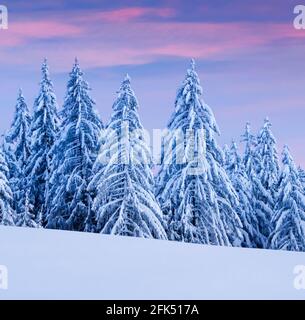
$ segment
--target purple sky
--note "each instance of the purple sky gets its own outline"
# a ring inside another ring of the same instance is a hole
[[[303,3],[299,0],[207,0],[122,1],[86,0],[51,0],[38,1],[0,0],[0,4],[7,5],[9,12],[9,30],[0,30],[0,130],[5,131],[11,122],[18,88],[22,87],[29,106],[32,107],[33,101],[38,92],[38,85],[40,78],[40,66],[44,57],[48,58],[59,105],[62,104],[69,72],[76,55],[92,88],[92,94],[104,122],[108,121],[115,94],[125,73],[129,73],[141,106],[140,113],[143,125],[148,129],[164,127],[172,113],[176,90],[184,77],[191,57],[197,60],[197,69],[203,85],[205,101],[212,107],[222,134],[219,140],[222,144],[230,142],[232,138],[239,140],[247,121],[251,121],[254,131],[258,130],[266,116],[270,117],[280,152],[284,143],[289,145],[297,163],[305,167],[304,127],[305,111],[305,30],[295,30],[293,26],[294,15],[293,10],[295,5]]]

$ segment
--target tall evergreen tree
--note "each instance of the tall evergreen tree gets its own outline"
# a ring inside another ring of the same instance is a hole
[[[113,112],[110,120],[105,132],[105,140],[101,148],[99,157],[97,158],[95,175],[90,185],[90,189],[97,189],[97,196],[94,201],[94,210],[96,211],[97,231],[101,233],[148,238],[166,239],[167,237],[162,224],[162,213],[153,193],[154,182],[151,170],[152,161],[149,149],[145,141],[143,128],[140,122],[138,111],[138,103],[135,94],[130,85],[130,79],[127,75],[121,86],[116,100],[113,105]]]
[[[5,143],[4,147],[5,155],[10,170],[10,181],[13,181],[12,189],[14,193],[14,204],[13,206],[16,211],[17,216],[16,220],[16,224],[18,224],[18,220],[20,216],[25,199],[25,191],[27,187],[26,178],[26,168],[30,154],[30,146],[29,129],[31,122],[31,117],[21,89],[20,89],[18,95],[14,119],[10,129],[5,138]]]
[[[239,154],[237,145],[233,140],[231,148],[225,148],[226,162],[226,170],[239,197],[239,203],[236,210],[242,222],[243,226],[244,240],[241,246],[250,248],[253,247],[257,247],[257,243],[262,243],[262,237],[259,231],[259,226],[258,222],[253,205],[252,185],[251,181],[248,177],[246,171],[243,160]],[[245,162],[249,164],[250,161],[250,157],[247,162]]]
[[[272,219],[272,222],[274,229],[270,236],[270,249],[280,249],[296,251],[305,251],[305,194],[300,179],[298,171],[290,154],[289,149],[286,145],[283,152],[283,168],[279,180],[279,190],[277,195],[277,199],[275,207],[275,213]]]
[[[7,163],[6,163],[4,155],[1,149],[0,150],[0,224],[9,226],[10,225],[14,225],[14,215],[15,217],[14,211],[12,207],[13,199],[13,195],[9,182],[8,177],[9,171]]]
[[[51,228],[81,231],[85,230],[85,222],[88,216],[91,216],[91,198],[87,188],[90,179],[92,174],[92,167],[97,155],[99,144],[99,137],[102,128],[102,124],[94,108],[96,103],[89,97],[89,85],[83,78],[83,74],[77,61],[76,61],[71,72],[67,87],[67,92],[62,113],[62,122],[58,139],[53,148],[51,154],[52,159],[50,184],[47,199],[47,227]]]
[[[34,112],[30,130],[31,130],[31,155],[28,161],[27,170],[29,194],[29,208],[32,207],[32,214],[34,217],[36,222],[44,226],[46,222],[46,214],[45,199],[48,187],[48,182],[50,173],[51,159],[51,155],[50,151],[53,146],[57,136],[59,121],[57,113],[57,106],[56,97],[54,93],[53,84],[50,78],[47,60],[45,60],[42,66],[42,79],[40,83],[40,92],[34,104]]]
[[[255,221],[259,222],[258,223],[258,233],[256,237],[252,238],[253,242],[253,246],[259,248],[265,248],[267,239],[262,227],[265,223],[267,222],[263,223],[264,219],[259,219],[257,212],[257,207],[262,206],[261,202],[256,199],[258,193],[260,192],[264,193],[265,191],[258,177],[259,168],[260,168],[261,159],[260,154],[256,152],[257,144],[257,139],[251,132],[250,122],[246,124],[245,132],[242,136],[242,142],[244,142],[245,146],[243,158],[243,163],[248,180],[250,184],[251,195],[251,205],[254,211],[253,213]]]
[[[256,214],[259,222],[260,231],[265,240],[262,244],[262,247],[266,247],[268,238],[270,236],[271,228],[270,222],[273,216],[276,193],[276,185],[278,181],[279,167],[278,158],[276,148],[276,141],[271,131],[271,122],[266,118],[264,125],[259,134],[257,140],[257,145],[255,150],[256,166],[256,173],[252,179]]]
[[[168,125],[168,131],[163,138],[160,170],[157,179],[156,193],[167,222],[168,228],[167,232],[170,239],[180,241],[219,245],[240,245],[243,237],[241,232],[242,224],[234,208],[238,202],[238,197],[224,169],[224,156],[222,150],[217,144],[215,137],[219,132],[214,116],[209,106],[202,101],[202,91],[199,78],[195,70],[195,63],[193,59],[182,86],[178,90],[175,106],[175,111]]]

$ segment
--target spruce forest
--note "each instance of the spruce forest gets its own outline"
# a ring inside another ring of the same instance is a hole
[[[172,115],[162,136],[160,163],[155,164],[150,146],[145,139],[145,131],[140,120],[139,105],[128,74],[123,80],[112,107],[112,115],[107,123],[102,121],[96,111],[94,102],[90,96],[90,88],[76,59],[68,80],[65,99],[62,108],[58,106],[46,59],[41,68],[40,88],[31,113],[21,89],[18,94],[14,118],[10,128],[3,136],[0,151],[0,225],[55,229],[168,240],[211,245],[305,251],[305,171],[295,163],[287,145],[279,155],[270,120],[266,118],[259,133],[252,133],[249,122],[245,126],[245,131],[229,146],[220,146],[217,141],[219,130],[212,110],[204,101],[199,78],[193,60],[177,93]]]

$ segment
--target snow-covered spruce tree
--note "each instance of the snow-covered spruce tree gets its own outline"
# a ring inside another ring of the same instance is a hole
[[[266,193],[257,175],[259,171],[261,162],[260,154],[255,151],[257,147],[257,139],[251,132],[250,122],[246,124],[245,132],[242,136],[242,140],[245,144],[243,159],[243,163],[247,177],[249,181],[251,190],[251,205],[254,210],[253,214],[254,216],[254,220],[259,222],[258,228],[258,232],[257,236],[253,238],[253,247],[264,248],[266,245],[267,238],[262,231],[263,228],[260,226],[264,225],[263,220],[258,217],[256,206],[260,207],[264,204],[255,198],[259,192]]]
[[[47,199],[47,228],[81,231],[85,230],[85,224],[86,218],[91,216],[91,198],[87,188],[90,179],[92,174],[92,167],[97,155],[99,144],[99,137],[102,128],[102,124],[94,108],[96,103],[89,97],[89,85],[83,78],[83,74],[77,61],[77,59],[71,72],[67,87],[67,92],[61,116],[62,120],[58,138],[52,149],[51,156],[52,160],[51,169],[51,174]]]
[[[139,119],[138,110],[138,103],[135,94],[130,85],[130,79],[127,75],[121,86],[116,100],[113,105],[113,113],[105,131],[103,143],[96,164],[95,176],[90,184],[90,189],[97,189],[97,195],[94,201],[93,209],[96,213],[97,227],[97,231],[106,234],[129,236],[148,238],[167,239],[166,233],[162,224],[162,213],[153,193],[154,183],[151,167],[152,161],[149,149],[144,138],[144,131]]]
[[[9,177],[12,184],[12,188],[14,195],[14,203],[13,207],[16,212],[16,224],[18,224],[18,220],[20,216],[21,209],[25,200],[25,191],[27,186],[26,175],[26,168],[30,154],[30,145],[29,130],[31,122],[31,117],[21,89],[20,89],[18,95],[14,119],[10,129],[5,138],[4,147],[6,160],[8,161],[8,166],[10,170]]]
[[[5,160],[4,154],[3,153],[1,148],[0,150],[0,224],[3,225],[14,225],[14,218],[15,214],[13,209],[12,207],[13,199],[13,195],[9,182],[8,177],[9,171],[8,166]]]
[[[237,193],[239,197],[239,203],[236,209],[241,221],[242,221],[243,227],[244,240],[242,244],[243,247],[257,247],[257,243],[261,243],[262,241],[257,218],[253,206],[252,183],[250,179],[248,178],[244,164],[242,159],[238,152],[238,148],[235,142],[232,142],[231,148],[226,147],[225,149],[226,169],[228,174]]]
[[[50,155],[51,157],[50,151],[53,146],[57,136],[59,121],[57,113],[57,104],[52,82],[50,78],[48,65],[46,59],[42,66],[42,79],[40,85],[40,92],[34,104],[34,113],[30,129],[31,131],[31,155],[29,158],[27,168],[28,186],[29,190],[28,194],[29,198],[28,200],[29,204],[28,208],[32,208],[31,214],[33,215],[36,222],[40,225],[45,226],[46,220],[46,216],[45,197],[47,192],[51,161]]]
[[[199,78],[195,70],[195,63],[193,59],[191,66],[182,85],[178,91],[175,106],[175,110],[168,125],[168,129],[163,138],[160,169],[156,181],[156,194],[166,219],[168,237],[172,240],[218,245],[229,245],[240,246],[243,240],[241,229],[242,224],[235,210],[238,202],[238,197],[224,169],[224,156],[222,150],[217,144],[215,137],[219,132],[214,116],[209,106],[204,103],[201,97],[202,91]]]
[[[275,213],[272,219],[272,223],[274,227],[269,240],[271,250],[272,249],[279,249],[295,251],[305,251],[305,194],[300,180],[298,171],[290,154],[288,147],[286,145],[283,152],[283,167],[280,176],[278,186],[279,184],[279,190],[277,196],[275,208],[274,207]]]
[[[255,168],[256,172],[252,177],[254,200],[254,206],[259,224],[260,232],[264,239],[261,247],[265,248],[267,245],[267,241],[271,231],[271,226],[270,222],[272,218],[274,211],[276,192],[276,187],[279,177],[279,166],[275,139],[271,131],[271,122],[266,118],[264,125],[259,134],[257,140],[257,144],[254,155],[256,164]]]

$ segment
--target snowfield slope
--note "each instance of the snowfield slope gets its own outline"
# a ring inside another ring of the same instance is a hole
[[[165,241],[130,238],[71,232],[17,228],[13,227],[0,227],[0,265],[5,265],[8,270],[8,290],[0,289],[0,299],[151,299],[305,299],[305,290],[295,290],[294,285],[295,276],[293,270],[296,265],[305,265],[305,253],[293,253],[281,251],[229,248],[187,244]]]

